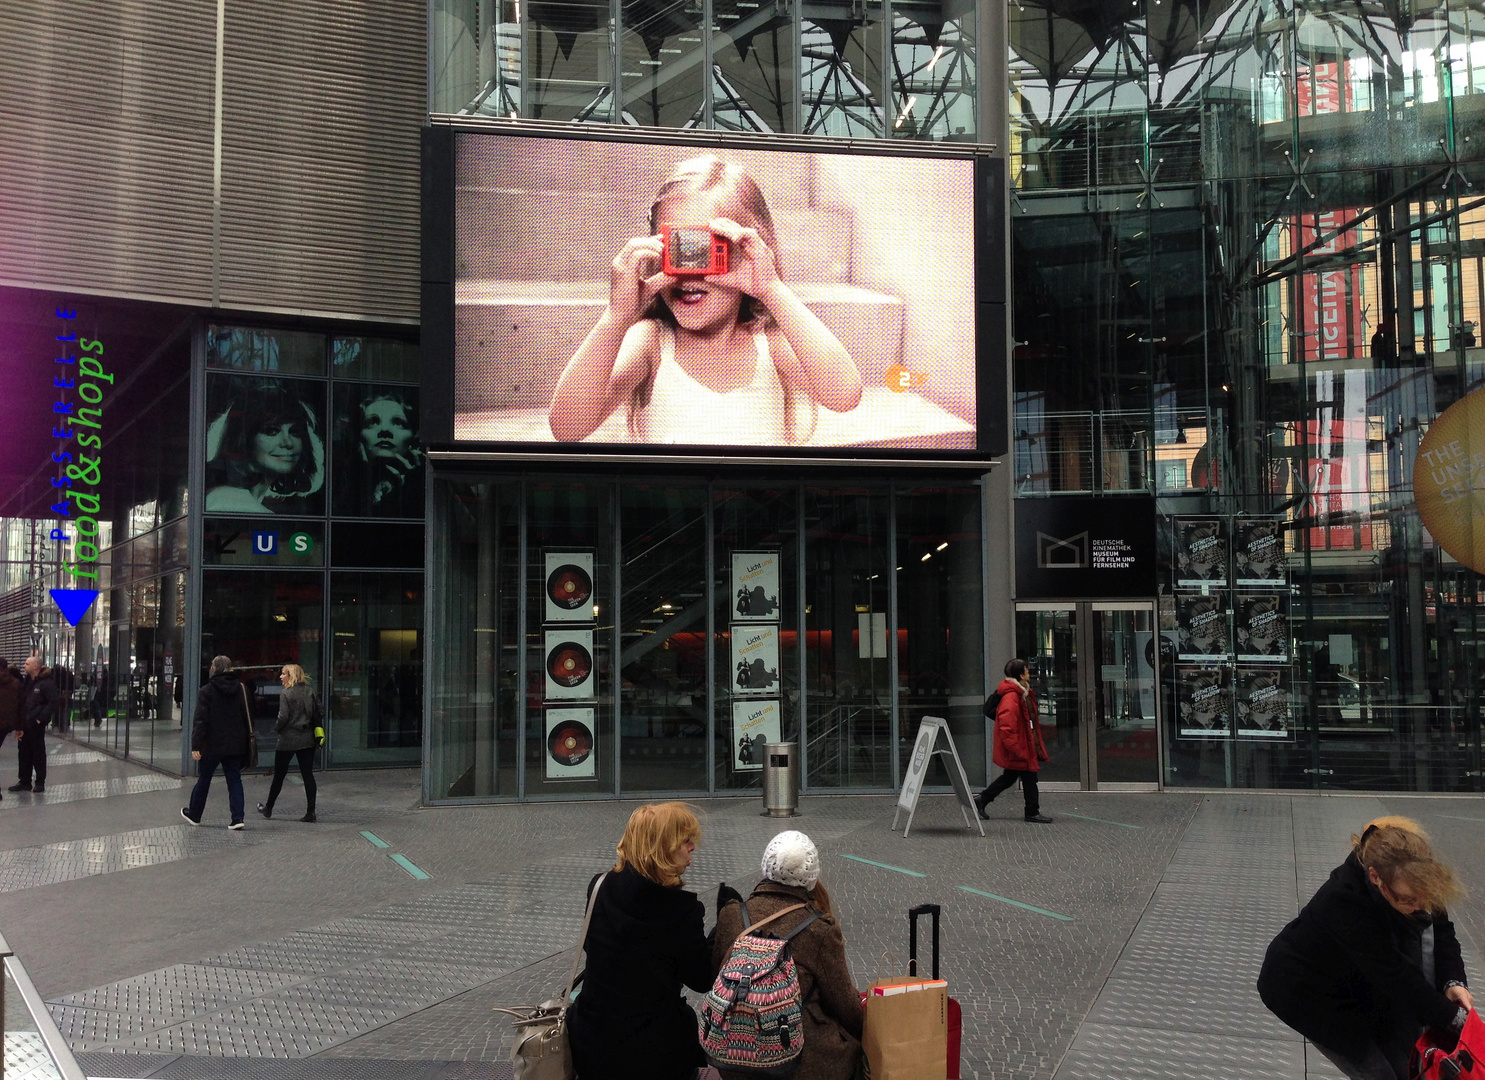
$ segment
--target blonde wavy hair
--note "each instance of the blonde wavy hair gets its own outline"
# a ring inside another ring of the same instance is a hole
[[[283,665],[282,670],[288,674],[289,678],[288,686],[292,686],[309,683],[309,679],[301,665],[291,663]]]
[[[1360,834],[1351,836],[1352,848],[1360,864],[1367,870],[1376,870],[1379,878],[1392,890],[1399,881],[1406,882],[1417,897],[1421,908],[1436,914],[1462,899],[1464,892],[1449,867],[1435,859],[1427,834],[1417,822],[1403,816],[1384,816],[1368,822]]]
[[[687,864],[680,851],[687,842],[698,843],[702,834],[700,824],[692,808],[681,802],[642,805],[634,811],[616,848],[617,856],[614,871],[622,871],[626,865],[632,865],[641,875],[663,886],[674,887],[684,885],[681,875]]]

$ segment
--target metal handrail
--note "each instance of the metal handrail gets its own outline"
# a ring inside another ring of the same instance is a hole
[[[36,1025],[37,1031],[49,1055],[57,1067],[62,1080],[89,1080],[51,1016],[44,1000],[38,992],[20,960],[9,947],[4,938],[0,935],[0,964],[14,981],[29,1014]],[[4,1071],[5,1018],[4,979],[0,976],[0,1078]]]

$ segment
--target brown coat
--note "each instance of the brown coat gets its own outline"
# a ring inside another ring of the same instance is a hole
[[[847,1080],[854,1074],[861,1051],[863,1010],[847,964],[843,935],[833,915],[822,916],[791,940],[791,947],[804,1003],[804,1048],[794,1080]],[[811,900],[808,890],[764,880],[747,900],[749,918],[756,922],[791,905]],[[743,928],[740,904],[732,901],[719,912],[713,955],[713,967],[719,969]],[[809,913],[801,910],[783,916],[760,931],[782,937],[797,926]],[[723,1080],[732,1080],[739,1075],[723,1071]]]
[[[0,735],[18,729],[20,725],[24,695],[24,684],[10,669],[0,668]]]

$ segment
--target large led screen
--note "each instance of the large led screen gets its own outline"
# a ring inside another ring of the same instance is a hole
[[[972,451],[976,448],[976,340],[974,163],[971,158],[725,148],[461,131],[454,142],[454,439],[459,442],[757,448],[890,448]]]

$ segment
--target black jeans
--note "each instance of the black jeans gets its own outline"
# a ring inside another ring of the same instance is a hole
[[[308,810],[311,814],[315,811],[317,786],[312,770],[315,747],[311,747],[290,751],[279,751],[275,753],[274,771],[271,785],[265,808],[271,812],[280,793],[287,774],[291,760],[297,756],[305,790]]]
[[[19,782],[30,785],[33,781],[44,784],[46,778],[47,768],[45,745],[45,724],[32,722],[22,719],[18,742]]]
[[[192,791],[189,808],[191,816],[198,821],[202,818],[213,777],[220,764],[228,786],[230,819],[234,823],[244,820],[244,794],[241,776],[241,769],[245,758],[241,755],[231,755],[216,757],[203,753],[199,763],[197,781]]]
[[[1040,813],[1038,783],[1038,773],[1030,770],[1015,770],[1007,769],[982,792],[980,798],[981,803],[990,801],[1013,786],[1018,780],[1022,781],[1026,818],[1034,817]]]

